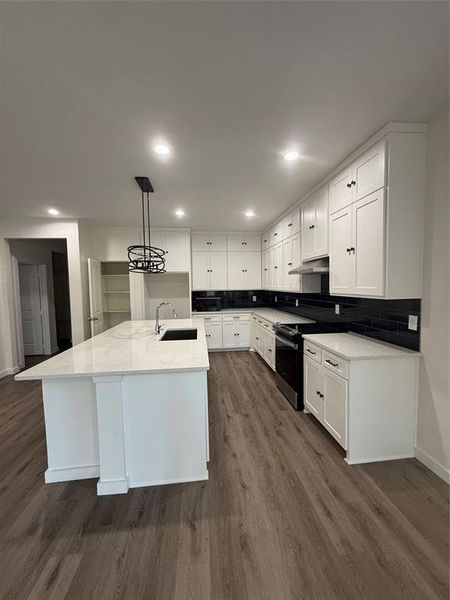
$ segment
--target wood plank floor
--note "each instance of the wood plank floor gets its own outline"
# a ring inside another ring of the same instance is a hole
[[[43,485],[43,473],[46,467],[45,443],[40,383],[0,380],[0,598],[60,600],[117,599],[144,600],[324,600],[328,599],[423,600],[448,599],[449,488],[415,459],[350,467],[343,462],[343,452],[311,416],[294,412],[275,386],[273,374],[253,352],[212,353],[209,378],[211,457],[209,482],[205,482],[132,490],[125,496],[97,497],[95,480],[62,484]]]

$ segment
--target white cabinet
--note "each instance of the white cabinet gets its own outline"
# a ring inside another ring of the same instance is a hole
[[[241,233],[236,234],[229,234],[227,237],[227,250],[234,252],[259,252],[261,248],[261,239],[259,235],[255,234]]]
[[[351,294],[361,296],[384,296],[385,269],[385,211],[384,190],[380,189],[336,213],[330,215],[330,293],[340,295]]]
[[[240,290],[251,289],[261,289],[261,252],[228,252],[228,289],[236,289]]]
[[[283,226],[282,221],[279,221],[270,229],[269,234],[269,246],[272,246],[281,242],[282,240],[283,230]]]
[[[305,355],[304,364],[304,402],[306,407],[327,429],[345,450],[347,447],[347,403],[348,389],[346,380],[332,372],[324,366]]]
[[[295,235],[284,241],[282,245],[282,288],[286,290],[300,291],[300,275],[290,275],[289,271],[301,264],[300,235]]]
[[[271,289],[280,289],[282,286],[283,277],[282,258],[282,244],[278,244],[278,245],[271,248],[270,265],[271,269],[269,272],[269,285]]]
[[[222,326],[222,321],[221,317],[204,317],[205,330],[206,334],[207,342],[208,349],[219,349],[223,347]]]
[[[270,250],[263,250],[262,255],[262,289],[266,290],[269,289],[269,268]]]
[[[227,252],[192,252],[192,290],[222,290],[227,289]]]
[[[354,202],[372,193],[385,185],[386,177],[386,141],[382,140],[373,146],[352,163],[340,172],[330,183],[330,214],[334,213]]]
[[[261,248],[263,251],[269,248],[271,244],[270,235],[271,234],[270,230],[268,230],[262,234],[261,239]]]
[[[191,268],[190,254],[190,233],[186,230],[151,230],[151,244],[165,251],[165,270],[168,272],[189,272]]]
[[[328,186],[325,186],[304,202],[301,206],[301,225],[302,247],[301,255],[303,261],[321,257],[328,255]]]
[[[196,232],[192,234],[192,251],[214,251],[225,252],[227,249],[227,237],[225,233],[203,232]]]
[[[300,229],[300,210],[298,206],[287,215],[283,218],[282,225],[282,235],[284,240],[293,235],[299,233]]]
[[[251,344],[254,349],[266,362],[275,371],[275,359],[276,355],[275,338],[275,333],[274,335],[272,324],[264,319],[256,316],[253,316],[251,324]]]
[[[250,347],[251,340],[250,337],[250,315],[224,315],[223,320],[223,348],[237,348]]]

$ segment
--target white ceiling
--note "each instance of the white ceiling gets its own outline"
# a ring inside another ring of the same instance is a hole
[[[105,2],[85,2],[1,2],[1,113],[0,215],[45,217],[48,206],[57,206],[64,216],[88,219],[98,223],[131,225],[139,222],[139,191],[132,178],[136,175],[148,175],[155,186],[152,212],[155,226],[183,225],[200,228],[261,230],[374,131],[390,120],[427,121],[448,103],[448,2]],[[151,152],[154,141],[168,141],[174,153],[166,162]],[[280,153],[295,146],[304,157],[293,165],[284,162]],[[188,213],[182,221],[172,214],[180,206]],[[251,207],[257,217],[247,221],[242,212]]]

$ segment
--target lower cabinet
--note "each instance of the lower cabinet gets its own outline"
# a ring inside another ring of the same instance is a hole
[[[223,320],[223,348],[227,348],[250,347],[250,317],[247,315],[224,315]]]
[[[255,316],[252,318],[251,329],[251,346],[267,363],[275,371],[275,336],[272,328],[272,324],[264,319]]]
[[[347,449],[347,416],[348,394],[348,383],[344,378],[330,371],[327,367],[320,364],[305,354],[304,368],[305,376],[304,380],[305,392],[304,402],[306,406],[310,411],[325,427],[344,449]]]

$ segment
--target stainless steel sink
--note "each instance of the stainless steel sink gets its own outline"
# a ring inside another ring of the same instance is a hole
[[[197,340],[197,329],[167,329],[159,341],[167,341],[188,340]]]

